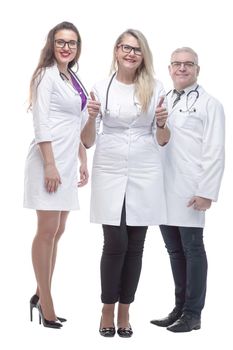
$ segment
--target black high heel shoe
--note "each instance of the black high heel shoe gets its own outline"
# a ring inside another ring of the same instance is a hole
[[[126,338],[130,338],[133,334],[132,327],[131,329],[130,323],[128,327],[119,327],[117,331],[118,335],[121,337]]]
[[[36,294],[32,296],[30,300],[30,319],[32,322],[33,318],[33,308],[37,308],[37,304],[39,300],[38,294],[37,296]],[[66,319],[61,317],[57,317],[57,318],[61,323],[62,321],[62,323],[67,321]]]
[[[41,324],[41,320],[44,327],[59,329],[63,326],[62,325],[61,322],[57,321],[50,321],[46,319],[45,318],[42,311],[41,307],[39,303],[37,303],[36,308],[38,309],[39,313],[39,324]]]

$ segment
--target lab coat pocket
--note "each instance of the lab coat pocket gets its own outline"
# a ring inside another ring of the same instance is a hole
[[[194,111],[193,113],[189,113],[183,121],[182,127],[186,129],[197,130],[203,131],[202,130],[202,120]]]
[[[197,122],[194,118],[190,117],[187,117],[187,120],[186,118],[182,126],[182,127],[186,129],[191,129],[193,130],[196,126]]]
[[[183,162],[182,166],[181,166],[179,171],[177,171],[174,177],[174,190],[179,197],[184,198],[189,198],[194,195],[198,186],[198,179],[197,170],[193,164],[190,164],[186,162]]]

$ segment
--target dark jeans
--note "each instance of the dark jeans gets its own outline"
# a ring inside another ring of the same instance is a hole
[[[101,261],[101,284],[102,290],[101,299],[104,304],[112,304],[118,302],[125,304],[128,304],[133,302],[140,276],[142,263],[142,259],[144,244],[147,228],[147,226],[126,226],[126,219],[125,206],[123,206],[121,221],[120,226],[103,225],[104,241],[103,251]]]
[[[203,228],[181,227],[161,225],[160,228],[166,247],[170,257],[170,261],[175,285],[175,297],[176,307],[183,310],[183,312],[190,313],[199,317],[204,306],[206,291],[207,267],[207,261],[206,254],[203,242]]]

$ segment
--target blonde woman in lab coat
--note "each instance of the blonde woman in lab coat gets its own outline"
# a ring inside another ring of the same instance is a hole
[[[78,30],[72,23],[62,22],[49,31],[46,43],[41,53],[40,59],[31,81],[31,104],[33,117],[35,137],[30,146],[26,162],[25,175],[24,207],[37,210],[37,232],[32,243],[32,260],[37,283],[36,293],[30,300],[31,321],[33,308],[38,308],[40,317],[44,326],[52,328],[60,328],[65,319],[56,315],[51,292],[51,282],[56,260],[58,242],[65,229],[66,221],[70,210],[79,210],[78,187],[85,185],[88,179],[87,161],[85,148],[80,145],[80,135],[81,129],[85,122],[85,113],[87,97],[84,89],[80,81],[72,69],[78,61],[81,51],[81,39]],[[78,157],[80,161],[80,182],[77,175]]]
[[[206,92],[197,82],[199,72],[198,55],[190,48],[184,47],[176,50],[172,53],[169,68],[170,75],[173,81],[174,88],[168,94],[169,127],[171,131],[171,138],[168,145],[163,148],[166,198],[167,202],[167,219],[160,228],[170,259],[175,286],[175,307],[169,315],[162,319],[155,319],[150,322],[156,325],[164,327],[173,332],[188,332],[199,329],[201,325],[201,313],[205,303],[207,270],[207,261],[203,238],[203,230],[205,222],[205,211],[211,207],[212,202],[217,200],[224,168],[224,148],[225,120],[223,107],[220,102]]]
[[[82,132],[81,136],[83,143],[87,148],[92,146],[96,140],[96,147],[93,162],[91,204],[91,222],[103,225],[104,243],[101,264],[101,282],[102,292],[101,297],[103,305],[99,331],[102,336],[111,337],[116,334],[114,315],[115,304],[118,303],[117,321],[117,334],[122,337],[131,337],[133,332],[129,320],[129,306],[133,302],[140,275],[144,242],[148,225],[157,225],[165,221],[165,206],[163,182],[163,174],[159,151],[159,145],[163,145],[169,141],[169,131],[166,125],[167,113],[162,104],[165,93],[162,84],[154,79],[152,57],[147,41],[143,34],[137,30],[129,29],[119,36],[114,47],[112,69],[115,73],[109,78],[96,84],[91,94],[92,98],[88,106],[89,118]],[[98,132],[100,121],[102,125],[102,131]]]

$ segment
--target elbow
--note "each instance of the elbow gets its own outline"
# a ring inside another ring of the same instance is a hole
[[[166,141],[159,143],[159,146],[163,147],[164,146],[169,143],[167,142],[169,141]]]
[[[169,142],[170,138],[170,131],[167,126],[163,129],[157,129],[156,136],[157,141],[159,145],[160,146],[164,146]]]
[[[95,142],[89,142],[91,141],[87,139],[81,135],[81,141],[82,145],[86,148],[84,149],[88,149],[92,147],[94,143]]]
[[[92,147],[93,146],[86,143],[82,143],[85,148],[88,149]]]

